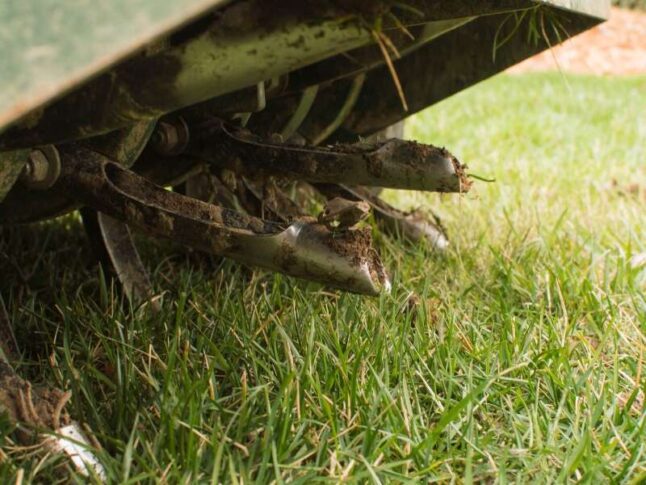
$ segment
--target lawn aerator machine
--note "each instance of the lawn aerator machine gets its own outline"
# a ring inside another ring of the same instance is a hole
[[[371,216],[380,230],[443,251],[449,239],[439,220],[428,214],[402,212],[380,198],[378,188],[408,189],[460,194],[468,191],[473,183],[465,167],[447,149],[394,138],[406,117],[601,22],[609,12],[609,0],[369,0],[185,0],[180,2],[165,0],[38,0],[30,2],[4,2],[0,7],[4,26],[0,30],[0,225],[24,224],[79,210],[96,255],[133,303],[154,304],[150,282],[131,236],[131,228],[239,262],[360,294],[377,295],[390,289],[389,275],[372,243],[371,230],[360,223]],[[33,386],[16,375],[8,363],[19,354],[4,310],[0,324],[4,362],[0,364],[0,405],[26,440],[33,430],[66,430],[57,444],[82,463],[95,463],[73,443],[82,436],[64,411],[69,393]]]

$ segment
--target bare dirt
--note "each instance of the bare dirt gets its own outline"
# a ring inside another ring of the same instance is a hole
[[[552,49],[527,60],[508,70],[512,73],[560,70],[579,74],[608,75],[646,75],[646,12],[612,8],[610,20],[587,32],[575,37]]]

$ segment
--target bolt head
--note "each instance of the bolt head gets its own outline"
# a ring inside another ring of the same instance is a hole
[[[26,163],[20,178],[23,184],[30,189],[37,190],[44,190],[51,187],[59,177],[61,168],[60,157],[55,147],[49,145],[44,147],[32,150]]]
[[[187,125],[182,118],[179,118],[171,120],[159,121],[151,139],[151,143],[156,152],[165,156],[176,155],[182,152],[187,146],[189,139],[189,133]]]

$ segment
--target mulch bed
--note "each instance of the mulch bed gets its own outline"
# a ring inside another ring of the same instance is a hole
[[[569,40],[557,47],[525,61],[508,71],[514,73],[559,70],[573,73],[603,75],[646,75],[646,13],[637,11],[612,8],[610,20],[591,30]]]

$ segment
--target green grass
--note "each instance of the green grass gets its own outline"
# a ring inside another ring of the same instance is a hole
[[[89,262],[90,258],[76,219],[5,232],[0,244],[0,289],[10,308],[25,355],[18,369],[24,375],[74,391],[70,412],[90,425],[106,448],[100,455],[113,481],[218,482],[324,481],[379,482],[639,482],[646,479],[645,381],[646,275],[630,265],[632,255],[646,251],[646,221],[643,196],[629,194],[628,185],[638,183],[646,190],[646,79],[599,79],[550,75],[498,77],[416,116],[408,126],[408,136],[447,146],[477,174],[496,178],[497,183],[479,183],[465,198],[387,193],[403,207],[425,204],[440,212],[453,238],[451,251],[443,257],[378,236],[382,253],[394,276],[393,294],[371,299],[333,292],[276,275],[249,272],[232,263],[187,255],[170,245],[148,243],[145,255],[164,306],[158,316],[127,310]],[[50,481],[59,460],[6,446],[0,469],[0,483],[11,482],[21,467],[26,479]],[[401,312],[410,291],[418,293],[422,304],[413,314]]]

